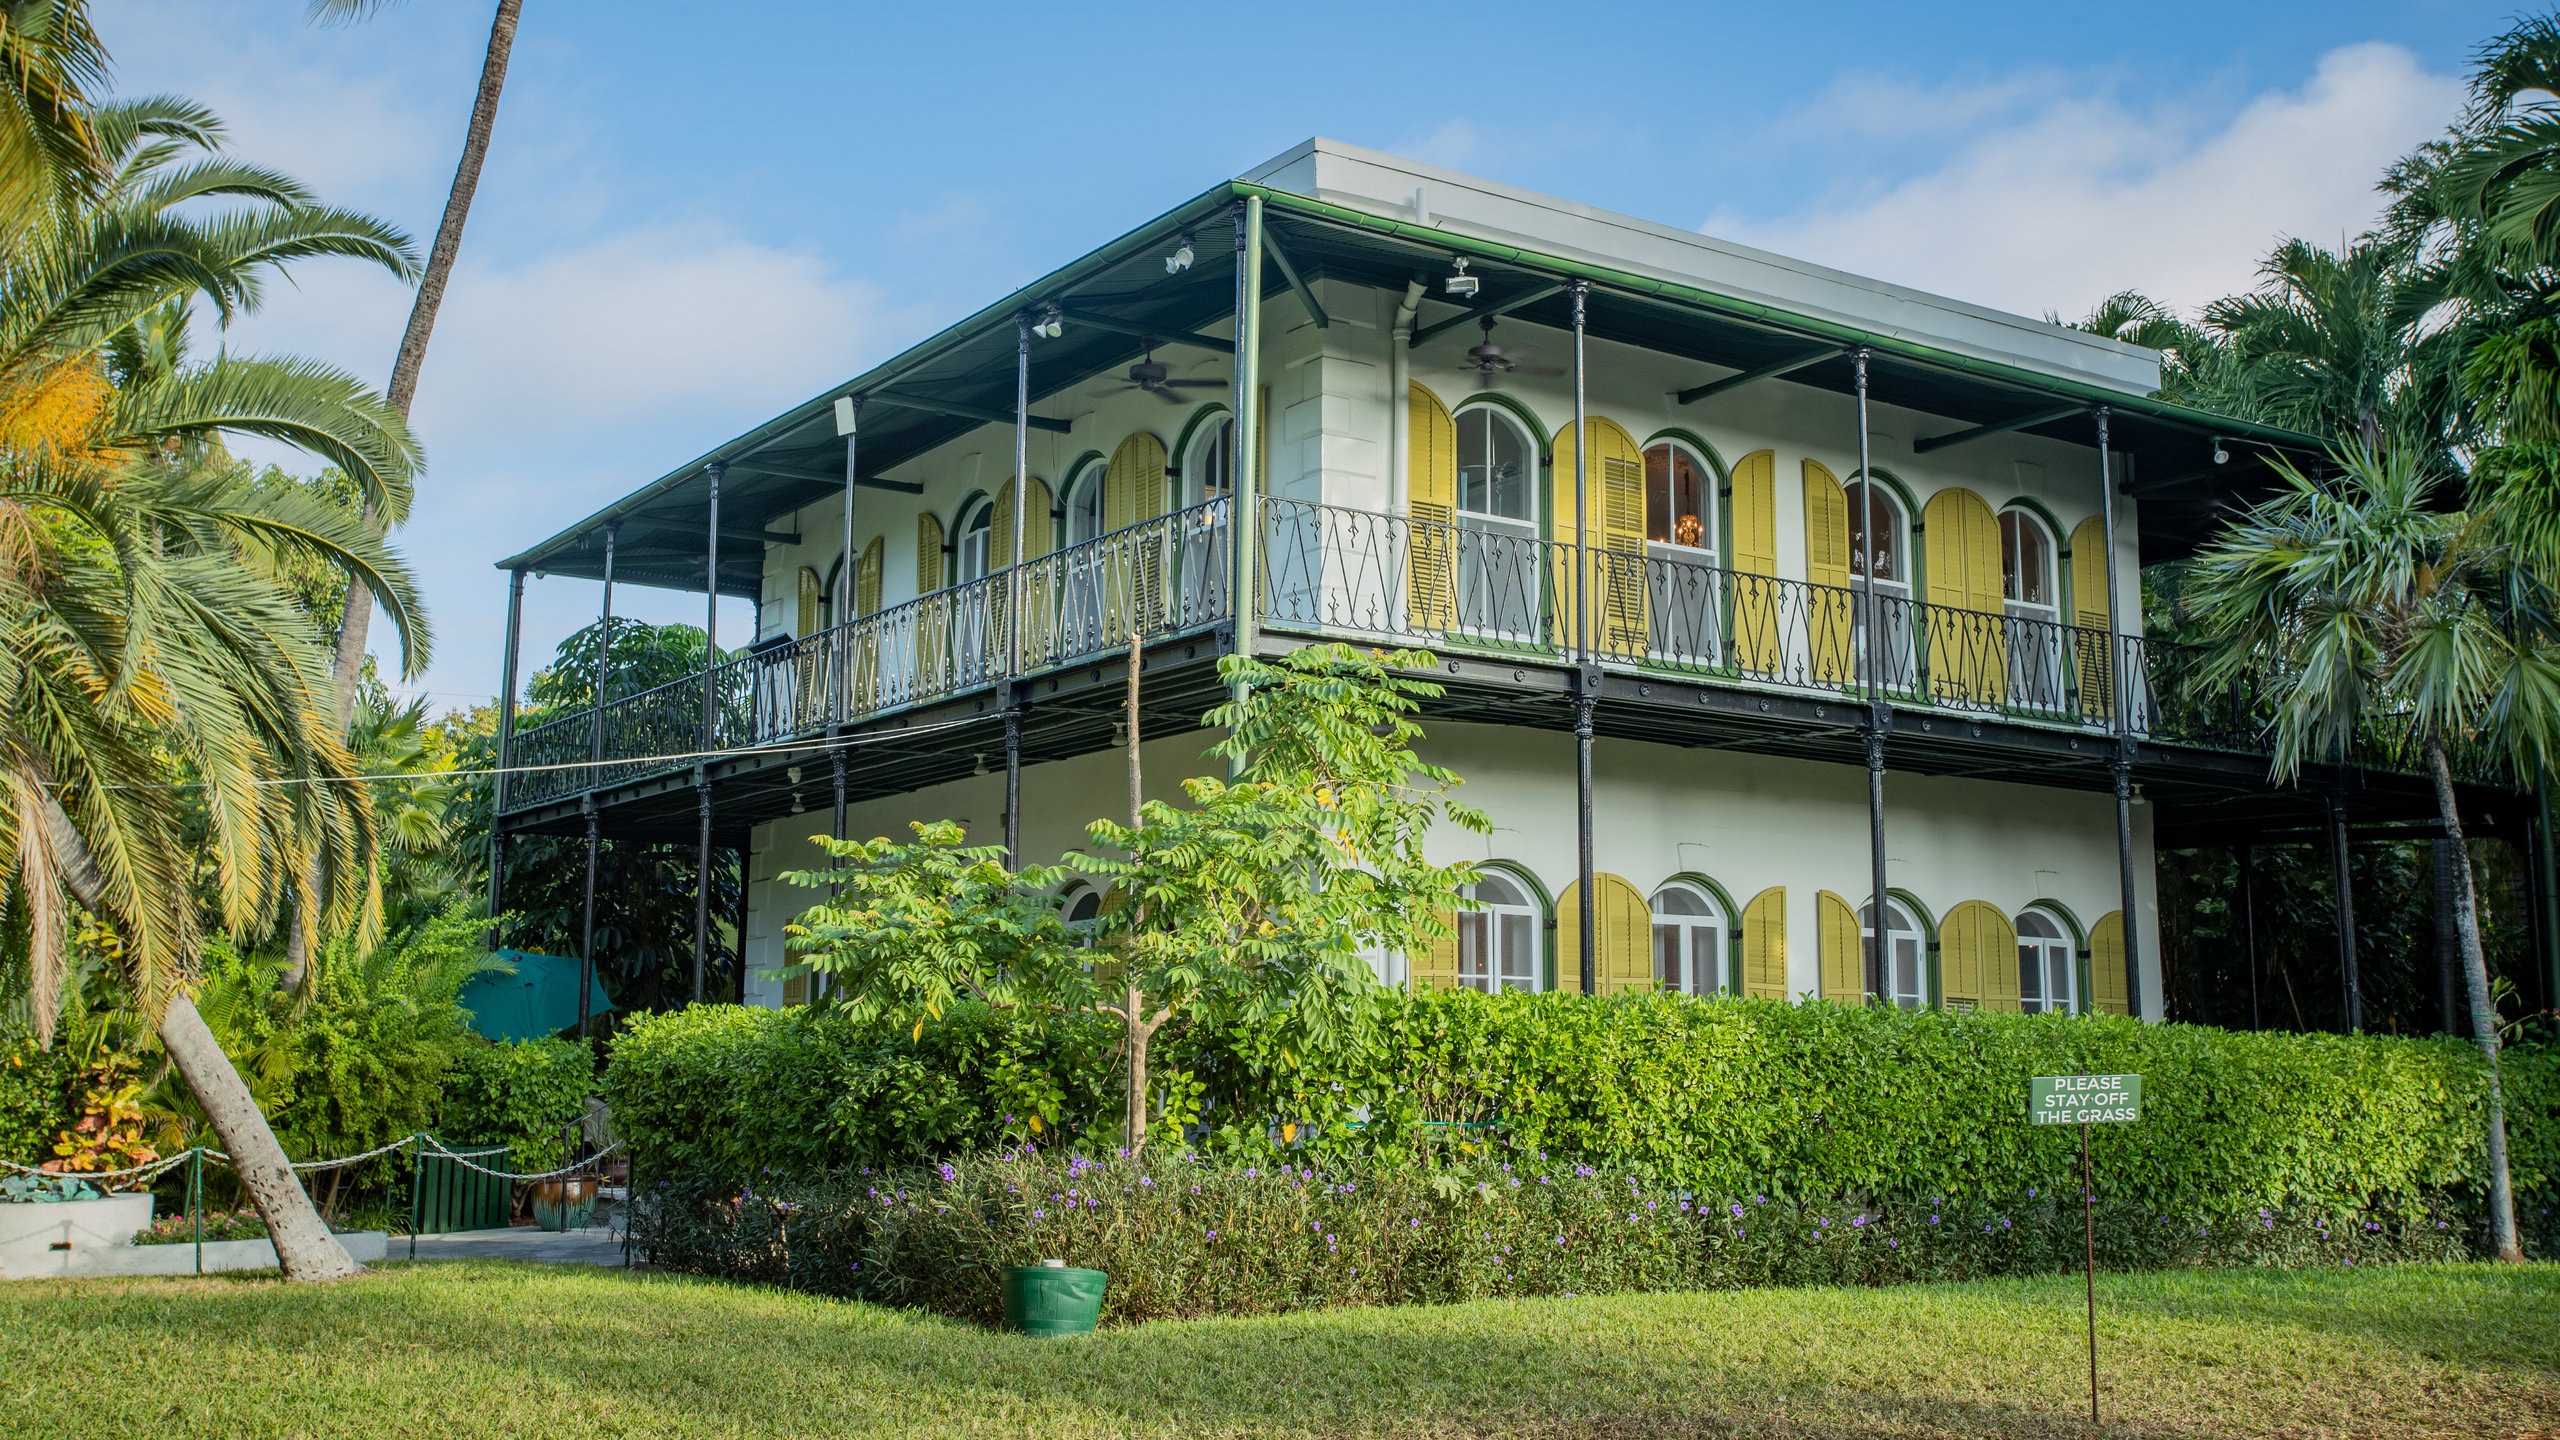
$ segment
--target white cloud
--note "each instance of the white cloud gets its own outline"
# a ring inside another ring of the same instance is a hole
[[[2200,126],[2178,105],[2133,110],[2110,94],[2065,93],[2043,82],[2001,79],[1974,91],[1935,92],[1868,84],[1854,113],[1832,112],[1827,124],[1872,132],[1899,110],[1913,128],[1943,128],[1951,116],[1988,118],[1942,164],[1877,191],[1776,221],[1718,215],[1701,228],[1726,238],[2017,312],[2083,314],[2108,293],[2133,287],[2187,308],[2251,286],[2257,261],[2284,235],[2330,242],[2368,227],[2382,208],[2374,184],[2389,163],[2442,130],[2460,103],[2457,79],[2428,72],[2400,47],[2370,43],[2333,50],[2300,89],[2260,95],[2219,126]]]

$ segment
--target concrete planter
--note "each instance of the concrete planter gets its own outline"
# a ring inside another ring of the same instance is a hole
[[[196,1247],[192,1244],[136,1245],[131,1241],[152,1219],[153,1196],[142,1193],[55,1204],[0,1204],[0,1280],[81,1277],[191,1274],[197,1269]],[[272,1243],[265,1239],[208,1242],[202,1247],[204,1272],[268,1269],[278,1266]],[[359,1264],[384,1260],[388,1238],[384,1231],[338,1234],[338,1241]]]

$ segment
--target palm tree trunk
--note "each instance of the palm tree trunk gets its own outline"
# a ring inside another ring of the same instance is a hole
[[[458,251],[467,216],[488,150],[523,0],[498,0],[480,80],[463,150],[396,359],[385,398],[404,421],[408,418],[428,342]],[[374,601],[370,590],[361,580],[351,580],[338,632],[334,663],[340,731],[348,727]],[[379,523],[369,501],[363,514],[369,526]]]
[[[189,999],[183,993],[170,999],[159,1021],[159,1037],[230,1155],[233,1170],[265,1223],[286,1279],[296,1281],[335,1280],[361,1272],[322,1220],[250,1092]]]
[[[2479,931],[2475,884],[2462,829],[2448,760],[2440,741],[2431,739],[2426,749],[2445,833],[2444,851],[2453,858],[2455,912],[2474,1035],[2487,1063],[2487,1135],[2492,1243],[2498,1260],[2519,1263],[2524,1259],[2518,1239],[2504,1119],[2499,1035]]]

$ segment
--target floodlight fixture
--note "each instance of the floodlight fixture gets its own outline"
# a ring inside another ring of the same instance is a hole
[[[1480,292],[1481,282],[1479,277],[1468,274],[1466,268],[1468,261],[1464,256],[1454,257],[1454,273],[1444,280],[1444,294],[1462,300],[1471,300]]]
[[[1176,274],[1193,266],[1196,257],[1191,238],[1186,233],[1178,238],[1175,250],[1164,259],[1166,274]]]

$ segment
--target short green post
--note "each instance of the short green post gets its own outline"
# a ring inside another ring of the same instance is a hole
[[[202,1158],[203,1146],[191,1147],[189,1163],[190,1173],[189,1187],[191,1216],[193,1221],[195,1274],[203,1274]]]
[[[411,1224],[411,1234],[408,1258],[413,1262],[416,1257],[416,1243],[421,1220],[421,1197],[424,1150],[421,1132],[413,1132],[410,1141],[413,1154]]]

